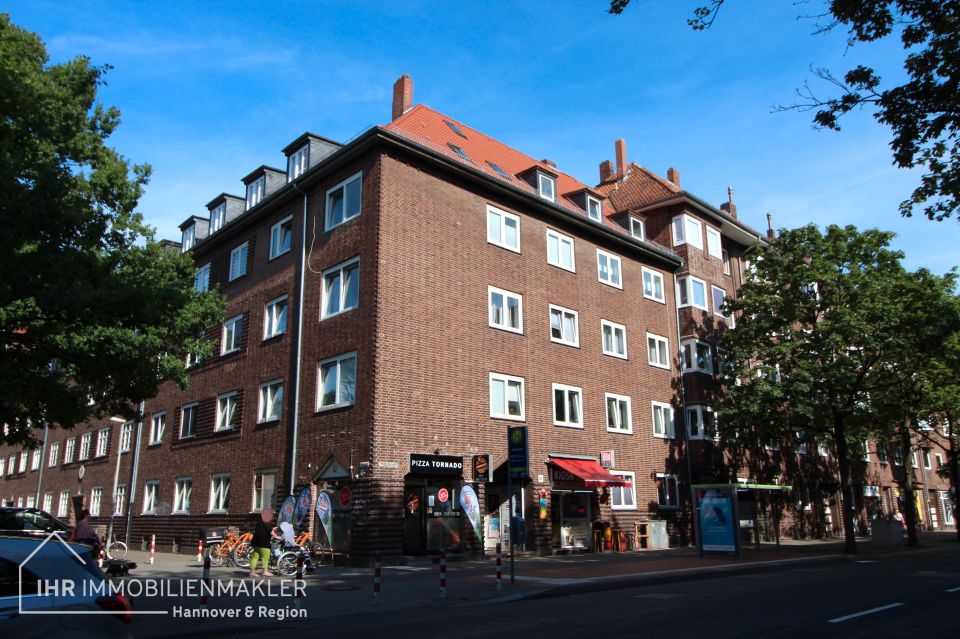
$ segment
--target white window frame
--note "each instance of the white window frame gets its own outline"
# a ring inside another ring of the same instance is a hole
[[[109,448],[110,427],[99,429],[98,433],[95,453],[95,457],[102,457],[107,456]]]
[[[98,486],[91,489],[90,504],[88,509],[92,517],[99,517],[102,503],[103,488]]]
[[[610,474],[630,482],[630,487],[616,486],[610,488],[610,504],[612,510],[636,510],[637,508],[635,472],[630,471],[609,470]],[[629,491],[631,498],[631,504],[622,504],[624,491]],[[615,504],[615,496],[619,490],[621,504]]]
[[[272,225],[270,232],[270,240],[268,260],[272,260],[292,251],[293,219],[292,215],[287,217]],[[283,239],[288,232],[290,238],[289,245],[285,249],[283,246]]]
[[[490,417],[492,418],[516,421],[525,421],[525,379],[521,377],[516,377],[498,373],[491,372],[489,375],[489,395]],[[519,402],[520,408],[519,415],[509,415],[509,395],[508,391],[512,384],[519,384]],[[494,400],[493,386],[495,382],[503,384],[504,412],[495,411]]]
[[[196,269],[194,280],[194,288],[195,292],[205,292],[209,290],[209,284],[211,267],[210,262]]]
[[[598,281],[606,285],[622,290],[623,288],[623,272],[622,259],[618,256],[598,248],[597,251],[597,265]],[[601,258],[606,258],[607,262],[608,279],[604,279],[602,275]],[[613,276],[614,270],[612,265],[616,263],[616,269],[617,277],[615,282]]]
[[[142,514],[146,515],[151,514],[157,514],[159,486],[160,482],[157,480],[146,480],[144,493]]]
[[[938,490],[938,498],[943,516],[943,525],[947,526],[951,526],[955,525],[956,519],[956,514],[954,511],[953,503],[947,490]]]
[[[521,252],[520,217],[488,204],[486,208],[487,214],[486,218],[487,226],[487,242],[491,244],[508,250],[517,253]],[[508,219],[512,221],[516,224],[516,246],[511,246],[506,239],[507,235],[506,231]],[[500,220],[496,223],[497,229],[498,237],[491,237],[492,226],[494,223],[491,216],[497,216]]]
[[[46,492],[43,497],[42,504],[42,510],[50,514],[52,510],[53,498],[53,492]]]
[[[731,265],[729,252],[725,249],[722,249],[721,252],[723,264],[723,273],[728,276],[731,275]]]
[[[266,340],[284,334],[289,320],[288,311],[288,295],[285,294],[266,303],[264,309],[264,328],[263,339]],[[278,329],[279,321],[281,314],[276,311],[282,304],[283,310],[282,314],[284,326],[282,330]]]
[[[726,290],[715,285],[711,285],[711,301],[714,307],[714,314],[719,317],[723,318],[730,329],[735,328],[735,319],[733,313],[727,315],[722,312],[723,304],[718,306],[716,303],[716,292],[719,291],[722,295],[721,299],[726,300]]]
[[[247,241],[237,246],[231,251],[229,269],[228,280],[232,281],[247,274],[247,264],[248,258],[249,242]]]
[[[254,207],[264,200],[266,188],[266,174],[260,176],[253,181],[246,185],[245,210],[248,210]]]
[[[672,405],[668,403],[655,401],[651,401],[652,428],[654,437],[664,439],[674,439],[676,428],[674,409]],[[664,422],[662,434],[657,432],[657,417],[658,413],[663,416],[664,411],[668,411],[669,422]]]
[[[583,408],[583,392],[581,387],[570,386],[566,385],[553,383],[551,389],[551,400],[553,408],[553,424],[556,426],[583,429],[584,425]],[[556,405],[556,396],[557,392],[563,393],[564,410],[569,412],[570,397],[575,395],[578,408],[578,421],[569,420],[569,415],[565,415],[568,419],[559,419],[557,414]]]
[[[631,435],[633,434],[632,421],[632,402],[630,396],[621,395],[610,393],[605,393],[604,398],[606,432]],[[611,426],[610,400],[616,401],[618,410],[615,414],[614,425]],[[626,409],[627,423],[624,425],[621,420],[623,403],[626,405]]]
[[[305,172],[309,167],[309,158],[310,144],[306,143],[288,156],[287,182],[291,182]]]
[[[232,391],[221,394],[217,397],[217,405],[214,429],[214,432],[222,432],[236,430],[237,424],[235,423],[238,406],[238,391]],[[225,417],[226,411],[229,411],[230,421],[228,422]],[[231,404],[233,409],[230,410]]]
[[[356,395],[358,360],[356,350],[333,357],[322,360],[318,363],[317,369],[318,373],[317,412],[322,411],[335,409],[354,405],[356,402]],[[322,405],[325,383],[324,385],[323,372],[324,366],[335,364],[336,378],[336,401],[332,404]],[[342,398],[343,391],[342,386],[342,375],[341,373],[343,362],[354,359],[354,373],[352,398],[349,401]]]
[[[38,448],[33,450],[31,462],[31,470],[33,471],[38,470],[42,461],[42,449]]]
[[[121,427],[121,431],[119,445],[119,452],[122,453],[129,452],[131,448],[132,436],[132,430],[133,426],[131,422],[125,422]]]
[[[664,491],[667,497],[667,503],[663,503],[659,488],[658,491],[658,508],[674,510],[679,508],[680,495],[678,478],[676,474],[662,473],[656,473],[655,479],[663,481]],[[676,503],[670,503],[670,496],[676,497]],[[672,494],[669,486],[672,481],[673,489]]]
[[[284,382],[283,378],[279,378],[264,383],[260,385],[259,394],[258,417],[258,423],[272,422],[280,420],[282,415],[283,399],[283,390]],[[279,406],[276,406],[276,415],[273,414],[272,409],[276,404],[279,400]],[[279,386],[279,398],[277,391]]]
[[[212,234],[223,228],[226,222],[226,203],[222,202],[211,210],[210,214],[209,233]]]
[[[28,465],[28,452],[23,450],[20,454],[19,470],[18,471],[19,473],[23,473],[27,471]]]
[[[231,477],[230,473],[215,473],[211,475],[210,496],[208,514],[224,514],[228,512],[231,483]]]
[[[69,490],[62,490],[60,494],[58,502],[57,516],[61,518],[67,517],[69,507],[70,499],[70,494]]]
[[[645,241],[645,221],[634,216],[629,216],[629,231],[631,236],[636,239],[643,241]]]
[[[186,252],[194,246],[196,242],[196,229],[195,225],[190,225],[182,231],[181,251]]]
[[[706,235],[706,245],[708,255],[722,260],[722,244],[720,231],[704,224]]]
[[[126,492],[127,488],[126,484],[118,484],[117,487],[116,492],[113,496],[113,507],[114,505],[113,514],[116,516],[121,516],[125,513]]]
[[[538,171],[537,189],[540,197],[551,202],[556,202],[556,197],[557,181],[554,177]],[[545,184],[549,184],[550,188],[549,194],[544,187]]]
[[[237,352],[241,349],[243,334],[243,314],[224,320],[222,332],[221,349],[221,355],[225,355]]]
[[[665,305],[665,279],[661,272],[645,267],[641,267],[643,290],[643,297]],[[659,282],[660,296],[656,295],[657,288],[656,283]],[[648,294],[647,287],[648,279],[650,283],[650,294]]]
[[[579,316],[577,311],[556,305],[550,304],[549,308],[550,336],[551,342],[572,347],[579,348]],[[564,319],[567,314],[572,315],[574,336],[572,340],[564,339],[564,328],[565,324]],[[561,338],[555,337],[553,333],[553,317],[555,312],[560,314],[560,326]]]
[[[671,371],[670,352],[669,338],[648,332],[646,333],[648,358],[648,365]],[[662,346],[662,351],[665,361],[661,363],[660,359],[661,351],[660,346]],[[655,347],[651,349],[651,341],[654,342]]]
[[[162,443],[166,424],[166,411],[162,411],[153,414],[151,418],[149,445],[153,445]]]
[[[65,464],[73,462],[76,445],[76,437],[72,437],[65,440],[64,456],[63,463]],[[12,464],[11,466],[11,473],[12,471]]]
[[[190,505],[192,493],[192,477],[178,477],[175,479],[174,504],[171,514],[176,515],[185,514],[189,514],[190,510]]]
[[[54,442],[50,444],[48,460],[48,467],[54,467],[57,465],[59,454],[59,442]],[[4,475],[2,469],[0,469],[0,476]]]
[[[488,293],[487,297],[488,305],[488,327],[519,334],[523,334],[523,305],[522,295],[503,289],[492,286],[488,286]],[[496,320],[496,314],[493,299],[494,294],[501,296],[504,302],[502,316],[505,321],[508,321],[509,300],[512,298],[517,300],[517,327],[512,326],[508,323],[498,323]]]
[[[924,470],[931,470],[933,468],[929,450],[922,450],[921,453],[921,459],[923,466]]]
[[[698,404],[696,405],[689,405],[686,407],[687,413],[686,425],[688,438],[692,440],[714,440],[717,438],[716,423],[716,412],[712,407],[705,405]],[[714,431],[713,435],[708,436],[706,432],[704,415],[709,413],[712,417]],[[695,416],[696,424],[690,419],[691,413]],[[696,432],[692,429],[696,426]]]
[[[326,191],[324,215],[325,227],[325,231],[329,231],[347,222],[360,216],[362,212],[362,195],[363,181],[362,170],[339,183]],[[358,179],[360,180],[360,185],[359,189],[360,197],[360,203],[356,214],[347,218],[347,191],[346,187]],[[343,219],[335,224],[331,224],[331,204],[332,196],[342,188],[344,201]]]
[[[195,437],[196,433],[196,419],[199,406],[199,402],[194,402],[192,403],[186,404],[181,407],[179,435],[179,439],[186,439]],[[192,416],[190,424],[190,429],[189,433],[185,433],[185,426],[187,423],[186,419],[188,410]]]
[[[81,438],[80,449],[78,456],[78,460],[81,461],[89,459],[91,443],[92,441],[92,432],[87,432],[82,434]]]
[[[273,509],[276,501],[279,476],[279,469],[270,469],[255,472],[252,491],[252,508],[251,512],[259,512],[265,508]],[[272,498],[269,503],[265,503],[264,496],[264,487],[262,477],[272,477],[273,479],[271,490]]]
[[[681,368],[683,373],[690,373],[695,372],[709,374],[713,375],[713,350],[711,345],[707,342],[694,339],[689,339],[681,342]],[[697,364],[700,352],[700,350],[706,348],[705,367],[701,368]]]
[[[571,237],[548,228],[546,231],[546,251],[548,264],[571,272],[576,272],[575,244],[575,240]],[[570,262],[569,265],[563,263],[562,258],[563,253],[562,248],[564,244],[569,245]],[[551,258],[550,245],[551,239],[556,241],[557,247],[557,254],[555,260]]]
[[[677,308],[694,307],[709,312],[709,298],[707,294],[707,284],[704,280],[688,275],[677,277]],[[693,293],[693,282],[701,284],[703,288],[704,305],[695,303],[695,297]],[[684,292],[688,301],[683,302]]]
[[[626,326],[605,319],[601,319],[601,345],[603,354],[625,360],[628,359],[628,350],[626,330]],[[616,337],[618,329],[622,335],[623,350],[622,354],[614,350],[608,350],[606,345],[605,334],[604,332],[606,328],[610,328],[613,342],[616,343]]]
[[[603,209],[601,200],[595,197],[586,194],[586,211],[588,218],[599,223],[602,222],[603,216]],[[593,214],[591,205],[596,206],[596,216]]]
[[[9,475],[13,475],[16,471],[16,467],[17,455],[15,454],[10,456],[8,460],[7,473]]]
[[[358,256],[329,268],[323,271],[322,280],[321,309],[321,320],[331,318],[348,312],[360,306],[360,260]],[[357,297],[355,306],[345,307],[347,290],[345,273],[349,270],[354,270],[354,275],[357,279]],[[339,280],[339,291],[336,310],[328,312],[328,306],[331,297],[328,280],[333,281],[335,275]]]
[[[6,472],[6,457],[0,457],[0,476],[3,476]]]
[[[686,244],[697,248],[703,250],[703,225],[701,221],[687,214],[681,214],[673,218],[671,226],[673,243],[674,247]],[[696,241],[692,241],[695,236]],[[680,220],[680,226],[677,225]]]

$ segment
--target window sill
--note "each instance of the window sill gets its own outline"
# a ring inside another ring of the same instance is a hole
[[[210,510],[205,514],[212,515],[223,515],[228,514],[228,510],[217,509],[219,510]]]
[[[518,422],[525,422],[525,416],[514,416],[506,415],[490,414],[491,419],[495,419],[511,421]]]
[[[325,320],[334,318],[348,313],[359,308],[359,305],[325,315],[321,315],[320,322],[325,321]]]
[[[282,331],[284,332],[279,332],[275,334],[263,337],[262,342],[263,343],[274,341],[286,335],[286,331]]]
[[[355,401],[350,403],[341,403],[325,406],[320,406],[315,410],[315,414],[325,413],[331,411],[350,407],[355,406]]]
[[[652,435],[656,438],[666,440],[671,440],[675,439],[675,436],[671,434],[672,435],[664,434],[659,434],[655,433]]]
[[[524,334],[522,329],[516,329],[509,327],[502,326],[493,324],[489,324],[488,326],[493,329],[515,334],[522,335]]]
[[[636,505],[632,506],[615,506],[611,505],[611,510],[618,511],[636,511],[637,509]]]
[[[181,516],[190,515],[189,511],[173,511],[170,516]]]
[[[163,444],[162,439],[161,441],[157,441],[149,442],[147,446],[149,448],[159,446]]]
[[[575,348],[579,348],[579,342],[575,343],[559,340],[551,337],[551,342],[557,344],[564,346]]]
[[[510,246],[492,241],[488,239],[488,244],[500,248],[513,252],[517,254],[521,254],[519,247],[515,248]]]
[[[185,440],[194,439],[195,438],[195,434],[192,434],[188,435],[181,435],[178,440],[181,441]]]
[[[656,302],[662,304],[666,305],[665,299],[658,298],[644,294],[643,297],[645,299]]]
[[[278,416],[279,417],[272,417],[265,419],[261,419],[257,421],[258,425],[262,424],[266,424],[277,423],[282,419]]]
[[[603,355],[623,360],[628,360],[628,356],[626,355],[622,355],[611,352],[607,352],[605,351],[604,350]]]
[[[667,365],[660,364],[648,361],[648,363],[651,367],[655,367],[661,369],[670,371],[672,368],[671,366]]]
[[[618,284],[613,283],[605,281],[601,279],[598,282],[609,287],[619,290],[623,290],[623,286],[622,283]]]
[[[223,357],[235,354],[241,352],[242,348],[236,348],[226,351],[222,351],[220,355]]]
[[[584,428],[583,424],[578,424],[559,422],[554,421],[553,424],[556,428],[557,427],[572,429],[583,430]]]
[[[612,433],[623,435],[633,435],[632,429],[628,430],[620,429],[614,429],[607,427],[605,432]]]
[[[230,427],[226,427],[218,429],[214,429],[213,433],[215,434],[224,433],[234,432],[236,427],[232,426],[228,426]]]

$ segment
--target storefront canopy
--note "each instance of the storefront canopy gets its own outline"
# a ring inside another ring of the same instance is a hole
[[[614,486],[631,487],[630,482],[611,474],[592,459],[580,459],[557,457],[549,457],[548,462],[552,465],[563,470],[580,479],[588,487],[610,487]]]

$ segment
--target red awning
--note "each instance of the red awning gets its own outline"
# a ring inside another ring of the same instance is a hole
[[[584,459],[576,459],[556,457],[549,457],[548,462],[582,479],[585,485],[589,487],[606,487],[613,486],[632,487],[630,482],[611,474],[594,460]]]

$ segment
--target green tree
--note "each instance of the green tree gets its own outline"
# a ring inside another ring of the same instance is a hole
[[[798,92],[800,103],[781,108],[788,110],[814,111],[813,122],[818,127],[839,130],[841,117],[852,111],[867,108],[878,122],[889,127],[894,135],[890,144],[895,165],[901,168],[923,167],[924,171],[911,197],[899,205],[901,213],[908,218],[917,208],[930,219],[939,221],[957,214],[960,209],[960,51],[960,0],[820,0],[823,10],[817,18],[815,34],[846,28],[849,46],[897,37],[904,51],[903,68],[906,78],[904,82],[885,82],[872,67],[859,65],[838,76],[823,68],[813,72],[834,93],[833,97],[819,97],[807,83]],[[709,0],[709,4],[696,8],[688,23],[697,31],[712,27],[725,0]],[[630,4],[631,0],[611,0],[609,13],[620,14]]]
[[[35,425],[68,428],[92,415],[134,415],[134,403],[154,395],[164,381],[186,382],[184,367],[186,351],[208,351],[209,345],[194,337],[222,316],[222,301],[217,294],[196,294],[192,289],[193,266],[190,257],[156,239],[135,209],[151,171],[147,165],[132,165],[105,142],[121,121],[118,109],[97,103],[97,92],[107,68],[94,66],[83,56],[53,66],[39,37],[12,24],[8,15],[0,14],[0,226],[0,411],[5,428],[0,442],[31,444]]]

